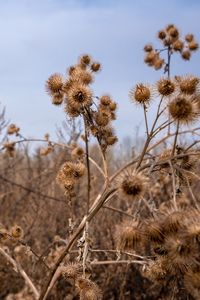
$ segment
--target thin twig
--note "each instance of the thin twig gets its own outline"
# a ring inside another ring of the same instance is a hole
[[[10,262],[14,268],[14,270],[20,274],[24,279],[27,284],[33,293],[35,297],[35,299],[38,299],[39,297],[39,293],[35,286],[27,274],[22,268],[19,263],[14,260],[4,249],[0,248],[0,253],[6,258],[8,262]]]

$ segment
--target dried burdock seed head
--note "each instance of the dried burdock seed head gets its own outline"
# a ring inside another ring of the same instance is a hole
[[[184,279],[184,281],[186,285],[186,289],[187,288],[189,283],[191,284],[191,288],[194,289],[198,289],[199,291],[200,287],[200,269],[198,268],[194,270],[187,270],[189,271],[185,274]],[[199,296],[199,292],[198,294],[195,294],[198,296],[193,298],[198,300]]]
[[[109,136],[111,137],[107,137],[106,140],[107,145],[110,146],[114,145],[118,140],[117,136]]]
[[[170,102],[169,107],[169,112],[171,116],[173,119],[181,124],[187,124],[193,122],[197,119],[198,115],[198,108],[196,103],[192,101],[190,97],[179,95],[181,96],[177,96],[174,100]]]
[[[176,236],[170,236],[166,238],[165,242],[165,246],[168,251],[169,264],[168,267],[170,272],[177,274],[177,271],[180,271],[182,273],[184,273],[190,269],[195,262],[195,257],[197,253],[196,251],[197,249],[195,246],[180,238]]]
[[[167,36],[163,41],[163,43],[165,47],[169,47],[170,46],[171,48],[172,43],[173,45],[174,40],[171,36]]]
[[[51,146],[49,146],[45,148],[41,148],[40,151],[40,155],[42,156],[46,156],[53,151],[54,148]]]
[[[72,150],[71,154],[74,159],[79,159],[84,157],[85,153],[83,148],[81,147],[76,147]]]
[[[108,124],[111,119],[111,115],[109,111],[103,111],[101,110],[95,113],[95,121],[98,126],[103,126],[103,127],[108,125]]]
[[[51,75],[47,81],[46,83],[46,87],[47,91],[49,94],[49,95],[54,96],[60,94],[62,94],[63,80],[63,76],[58,73],[54,73],[56,74]]]
[[[97,62],[93,62],[91,66],[91,71],[96,72],[100,71],[101,67],[101,64]]]
[[[7,134],[12,135],[12,134],[16,134],[17,136],[18,132],[19,134],[20,128],[18,127],[14,124],[10,124],[7,129]]]
[[[64,278],[68,280],[69,279],[76,279],[81,276],[82,272],[82,265],[78,263],[68,263],[63,269],[62,274],[64,277]]]
[[[55,95],[57,96],[53,96],[52,99],[52,104],[57,105],[61,105],[63,102],[63,98],[64,100],[63,95]]]
[[[9,235],[9,234],[7,230],[3,228],[0,228],[0,243],[2,243],[6,241],[7,239],[8,241]]]
[[[110,96],[108,95],[104,95],[100,97],[100,104],[104,106],[109,106],[112,102],[112,100]]]
[[[172,234],[177,232],[181,229],[184,228],[184,212],[179,211],[175,211],[171,213],[163,220],[162,225],[162,231],[165,235]]]
[[[184,60],[189,60],[191,56],[191,52],[189,50],[186,50],[182,51],[181,55]]]
[[[84,164],[80,162],[76,163],[73,163],[69,161],[62,165],[57,175],[57,182],[68,191],[73,191],[74,186],[77,180],[84,175],[85,169],[85,168]]]
[[[124,174],[119,185],[119,188],[122,195],[128,199],[133,200],[137,200],[139,199],[145,194],[147,187],[148,180],[146,176],[141,173],[136,173],[138,172],[134,171],[131,173]]]
[[[144,46],[144,51],[147,52],[151,52],[153,49],[152,45],[150,44],[148,44]]]
[[[64,163],[60,169],[66,177],[70,178],[77,179],[83,176],[85,171],[85,166],[82,162],[74,163],[69,161],[65,163]]]
[[[16,143],[14,142],[7,142],[3,144],[4,149],[5,149],[7,154],[11,157],[14,157],[15,151],[15,147]]]
[[[160,79],[157,83],[157,89],[160,95],[164,96],[168,96],[172,94],[175,90],[175,84],[169,79],[168,79],[162,78],[164,79]]]
[[[158,38],[162,40],[164,40],[166,37],[166,32],[164,30],[160,30],[158,33]]]
[[[181,40],[176,40],[175,43],[174,41],[172,46],[174,50],[174,51],[178,51],[181,52],[183,50],[184,44]]]
[[[199,49],[199,44],[195,41],[190,41],[192,42],[188,43],[188,47],[190,51],[195,51]]]
[[[164,245],[163,244],[159,244],[159,243],[157,244],[153,244],[153,251],[156,255],[161,256],[165,256],[169,253],[168,252]]]
[[[67,103],[76,110],[78,110],[82,107],[84,106],[88,106],[92,104],[92,94],[91,90],[86,87],[85,85],[76,83],[72,86],[67,93]]]
[[[187,95],[191,95],[195,93],[197,91],[197,87],[199,82],[199,78],[192,76],[187,76],[182,78],[181,78],[179,82],[179,84],[181,92]]]
[[[188,43],[193,41],[194,39],[194,35],[192,34],[187,34],[185,37],[185,39]]]
[[[82,64],[89,65],[91,61],[91,57],[90,56],[86,54],[87,55],[82,55],[80,58],[80,63]]]
[[[117,103],[115,102],[111,102],[109,105],[109,107],[111,111],[115,111],[117,108]],[[200,101],[199,102],[200,104]]]
[[[84,70],[77,66],[74,70],[70,78],[70,79],[72,82],[72,83],[76,84],[76,82],[79,83],[86,85],[88,85],[92,83],[93,81],[93,77],[91,73],[92,72],[89,72],[85,70]],[[67,88],[67,87],[65,83],[65,85],[64,87],[66,92]]]
[[[190,224],[188,224],[187,228],[186,228],[184,236],[186,237],[184,238],[188,240],[188,242],[192,242],[199,243],[200,245],[200,222],[193,222]]]
[[[156,59],[157,59],[158,55],[155,51],[150,51],[152,52],[148,52],[144,59],[144,62],[148,64],[149,66],[153,66]]]
[[[70,116],[68,117],[75,118],[77,117],[80,116],[80,109],[78,109],[74,107],[73,107],[67,103],[65,106],[65,110],[64,108],[65,112]]]
[[[151,98],[151,91],[148,85],[145,85],[141,83],[139,84],[138,84],[130,91],[129,95],[131,100],[137,103],[141,104],[145,104],[149,103],[149,102]]]
[[[154,65],[155,70],[158,70],[162,68],[165,62],[164,59],[159,58],[155,60]]]
[[[71,76],[72,76],[72,75],[76,68],[76,66],[70,66],[67,71],[68,75]]]
[[[22,239],[24,234],[23,230],[20,226],[16,225],[12,227],[10,231],[11,232],[11,236],[16,239]]]
[[[179,37],[179,33],[178,29],[174,26],[175,27],[171,27],[168,31],[168,34],[173,38],[178,38]]]
[[[159,221],[155,220],[150,220],[148,221],[147,221],[143,228],[143,229],[146,239],[152,242],[157,243],[161,243],[161,245],[164,241],[164,237],[165,238],[164,234],[162,230],[162,227]]]
[[[175,28],[176,28],[174,24],[168,24],[165,29],[167,32],[168,34],[169,32],[169,31]]]
[[[88,279],[81,277],[76,280],[76,285],[78,289],[80,296],[80,300],[101,300],[102,298],[102,294],[99,288],[95,283]]]
[[[159,283],[165,280],[168,274],[166,268],[165,270],[165,265],[164,262],[166,261],[161,258],[158,258],[154,261],[149,262],[147,266],[144,267],[142,271],[142,275],[147,278],[153,282],[159,282]]]
[[[138,222],[135,222],[132,224],[123,223],[118,226],[118,227],[116,235],[117,239],[117,249],[121,251],[131,251],[136,250],[137,246],[141,243],[142,239],[142,233],[140,229],[139,230]]]

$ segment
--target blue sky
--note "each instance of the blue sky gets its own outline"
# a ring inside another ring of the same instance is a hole
[[[198,41],[200,41],[199,21],[200,17],[200,1],[172,0],[165,1],[159,0],[118,0],[114,1],[70,0],[0,0],[0,9],[1,13],[0,26],[1,45],[0,50],[0,103],[6,106],[7,117],[22,128],[24,133],[28,136],[40,137],[47,132],[54,135],[55,131],[55,124],[59,125],[66,118],[62,109],[52,105],[50,100],[45,91],[45,81],[53,73],[58,72],[65,73],[68,66],[76,62],[77,58],[80,54],[87,53],[91,54],[94,59],[100,61],[103,67],[101,73],[97,75],[93,89],[96,95],[107,93],[111,94],[118,103],[118,119],[115,123],[116,130],[121,137],[134,134],[135,127],[141,123],[143,115],[139,108],[130,103],[128,96],[129,90],[138,82],[148,82],[152,83],[162,75],[161,71],[155,71],[143,64],[143,45],[148,42],[157,42],[155,33],[169,23],[174,23],[180,28],[183,35],[189,32],[194,33]],[[200,53],[196,52],[192,57],[190,62],[184,62],[176,56],[173,64],[172,73],[177,75],[190,73],[200,76],[199,62],[200,58]]]

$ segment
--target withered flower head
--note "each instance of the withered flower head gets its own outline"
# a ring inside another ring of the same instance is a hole
[[[181,55],[184,60],[189,60],[191,56],[191,54],[189,50],[186,50],[182,51]]]
[[[111,115],[109,111],[100,110],[96,112],[95,115],[95,121],[98,126],[103,126],[103,127],[108,125],[108,124],[111,119]]]
[[[75,163],[68,161],[62,165],[57,175],[57,181],[61,186],[65,188],[65,190],[72,191],[77,180],[83,176],[85,171],[85,167],[83,163],[80,162],[76,163]]]
[[[142,233],[138,226],[138,222],[135,221],[133,224],[129,224],[125,223],[126,224],[120,224],[116,234],[117,240],[117,248],[122,251],[131,251],[136,250],[137,245],[138,246],[142,239]]]
[[[115,102],[111,102],[109,105],[109,107],[111,111],[115,111],[117,108],[117,103]]]
[[[59,95],[57,94],[62,94],[63,81],[63,77],[58,73],[54,73],[56,74],[51,75],[47,81],[46,84],[46,88],[48,93],[52,96]]]
[[[65,108],[64,107],[65,112],[70,116],[68,117],[75,118],[77,117],[80,116],[80,108],[78,108],[78,109],[70,105],[68,104],[70,103],[66,103]]]
[[[155,71],[156,70],[158,70],[162,68],[164,64],[165,61],[163,61],[165,60],[158,57],[155,61],[154,64]]]
[[[78,65],[74,70],[70,78],[70,80],[76,84],[76,82],[79,83],[87,85],[91,84],[93,81],[93,77],[91,73],[86,70],[81,69]],[[64,87],[65,89],[66,90],[67,90],[67,86],[66,83]],[[68,85],[70,82],[69,80]]]
[[[195,93],[197,89],[197,86],[199,82],[199,79],[197,77],[191,76],[187,76],[184,78],[183,76],[179,82],[179,84],[181,92],[187,95],[191,95]]]
[[[166,32],[163,30],[162,30],[158,32],[158,37],[159,39],[164,40],[166,36]]]
[[[67,162],[63,164],[60,170],[61,170],[66,177],[70,178],[77,179],[83,176],[85,171],[85,165],[82,163],[81,162],[75,163],[68,161]]]
[[[80,63],[82,64],[89,65],[91,61],[91,57],[87,54],[86,55],[82,55],[80,58]]]
[[[144,51],[147,52],[151,52],[153,49],[152,45],[150,44],[148,44],[144,46]]]
[[[82,267],[81,264],[77,263],[69,263],[63,268],[62,275],[65,277],[63,278],[70,279],[68,278],[76,279],[76,278],[81,276],[82,271]]]
[[[78,289],[80,296],[80,300],[101,300],[102,298],[102,294],[99,288],[95,283],[88,279],[81,277],[79,277],[76,281],[76,285]]]
[[[15,142],[7,142],[3,144],[4,149],[5,149],[7,154],[11,157],[14,157],[15,152],[15,148],[16,144]]]
[[[167,276],[168,273],[165,267],[165,260],[164,260],[161,258],[154,260],[153,260],[149,262],[147,266],[146,265],[142,272],[142,275],[147,278],[153,282],[159,282],[159,283],[165,280]]]
[[[57,105],[61,105],[63,102],[63,95],[56,95],[52,97],[52,104]]]
[[[110,96],[108,95],[104,95],[100,97],[100,101],[101,105],[105,106],[109,106],[112,102],[112,100]]]
[[[11,230],[11,236],[14,238],[18,239],[22,239],[22,238],[24,234],[23,230],[20,226],[16,225],[12,227]]]
[[[10,135],[15,134],[17,135],[19,133],[20,129],[19,127],[18,127],[14,124],[10,124],[7,129],[7,133]]]
[[[133,173],[124,174],[120,183],[120,185],[119,187],[122,194],[124,196],[131,200],[137,200],[144,195],[145,191],[146,193],[147,183],[148,181],[146,175],[145,177],[142,173],[138,173],[135,171],[131,172]]]
[[[97,62],[93,62],[91,66],[91,70],[94,72],[96,72],[100,71],[101,67],[101,64]]]
[[[168,264],[169,271],[173,273],[177,273],[177,271],[181,271],[179,272],[184,273],[190,269],[193,263],[194,264],[196,252],[195,246],[189,243],[185,240],[180,238],[180,237],[175,236],[171,235],[173,236],[168,236],[165,241],[165,246],[168,251],[169,265]]]
[[[83,158],[83,157],[85,153],[82,147],[78,146],[76,147],[72,150],[71,154],[73,158]]]
[[[135,103],[144,104],[149,103],[149,102],[151,98],[151,92],[149,87],[148,86],[141,83],[139,84],[137,84],[136,87],[131,90],[129,94],[131,100],[137,102]]]
[[[166,31],[168,32],[176,27],[175,26],[174,24],[168,24],[166,27]]]
[[[183,50],[184,44],[181,40],[176,40],[175,43],[174,41],[172,46],[174,50],[175,51],[180,51],[181,52]]]
[[[172,234],[177,232],[182,228],[184,227],[184,213],[180,211],[173,211],[167,215],[163,221],[162,224],[163,233],[166,234],[166,235],[171,233]]]
[[[149,52],[148,52],[144,59],[144,62],[148,64],[149,66],[153,66],[155,62],[156,58],[157,60],[158,54],[159,53],[155,53],[157,52],[153,50]]]
[[[92,101],[92,94],[91,90],[86,87],[85,85],[76,83],[72,86],[67,93],[67,102],[69,105],[77,110],[79,110],[82,106],[86,106],[91,105]]]
[[[198,112],[198,108],[195,102],[190,99],[192,98],[185,96],[179,95],[170,102],[169,107],[169,112],[173,119],[181,124],[185,124],[193,122],[197,119],[199,111]]]
[[[168,96],[172,94],[175,90],[175,84],[169,79],[163,79],[165,78],[161,79],[157,82],[157,89],[159,93],[163,96]]]
[[[188,43],[188,47],[190,51],[195,51],[199,49],[199,44],[195,41],[190,41],[192,42]]]
[[[178,29],[174,26],[175,27],[171,27],[168,31],[168,34],[173,38],[178,38],[179,37],[179,33]]]
[[[192,34],[187,34],[185,37],[185,39],[188,43],[193,41],[194,39],[194,35]]]

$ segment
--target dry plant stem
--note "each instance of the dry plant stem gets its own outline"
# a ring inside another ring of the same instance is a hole
[[[88,239],[89,226],[89,222],[87,221],[85,225],[84,232],[84,239],[85,241],[83,253],[83,275],[85,278],[86,274],[86,264],[88,253],[89,246]]]
[[[49,286],[51,286],[51,282],[57,270],[65,257],[70,250],[74,243],[85,227],[86,223],[86,222],[90,222],[98,212],[103,205],[105,201],[110,195],[116,191],[116,189],[113,189],[109,191],[103,191],[98,201],[95,205],[91,207],[87,216],[84,216],[80,224],[71,237],[69,241],[67,246],[65,248],[55,264],[48,278],[47,277],[47,282],[43,288],[40,296],[39,300],[45,300],[47,297],[50,291]]]
[[[145,121],[146,131],[147,138],[149,134],[148,124],[147,115],[146,106],[143,102],[143,107]]]
[[[91,265],[101,265],[116,264],[138,264],[143,265],[147,263],[146,261],[129,260],[112,260],[110,261],[97,261],[91,262]]]
[[[0,247],[0,252],[14,268],[14,270],[20,274],[24,279],[27,284],[32,292],[33,292],[35,299],[38,299],[39,297],[39,293],[36,288],[35,286],[29,277],[26,273],[22,268],[19,263],[18,263],[6,252],[1,248]]]
[[[171,69],[170,71],[171,63],[171,54],[172,54],[170,46],[168,46],[167,53],[167,78],[170,79],[170,73]],[[170,121],[171,117],[169,112],[168,115],[168,119],[169,123],[168,128],[168,136],[170,133]]]
[[[58,198],[46,195],[37,191],[26,187],[22,185],[12,181],[6,178],[0,174],[0,179],[2,179],[2,180],[7,182],[13,185],[18,186],[18,187],[23,189],[31,193],[37,194],[37,195],[41,197],[50,199],[56,201],[61,202],[65,202],[64,200],[58,199]]]
[[[199,208],[199,204],[198,206],[197,200],[192,190],[191,186],[187,177],[185,177],[189,191],[195,205],[198,210]]]
[[[104,172],[100,166],[89,156],[89,160],[94,164],[92,165],[96,165],[95,166],[105,179],[106,177],[106,176]]]
[[[88,214],[90,203],[90,197],[91,181],[90,165],[89,158],[89,147],[88,136],[87,123],[85,117],[83,117],[84,119],[85,136],[85,142],[86,158],[87,174],[87,212]]]
[[[136,168],[137,169],[139,168],[141,164],[146,153],[148,147],[153,137],[155,127],[159,118],[161,115],[163,111],[160,112],[160,108],[162,103],[163,97],[162,97],[159,103],[157,110],[156,117],[152,126],[150,133],[148,135],[143,149],[138,162]]]
[[[116,208],[106,205],[104,205],[103,208],[109,209],[113,211],[121,214],[131,218],[132,218],[133,220],[134,216],[126,212]]]
[[[174,139],[173,147],[171,155],[173,157],[174,156],[176,147],[178,135],[179,133],[179,121],[177,124],[176,131]]]
[[[172,174],[172,178],[173,190],[173,199],[174,209],[177,210],[178,210],[176,200],[176,182],[174,169],[172,163],[170,159],[169,163]]]

